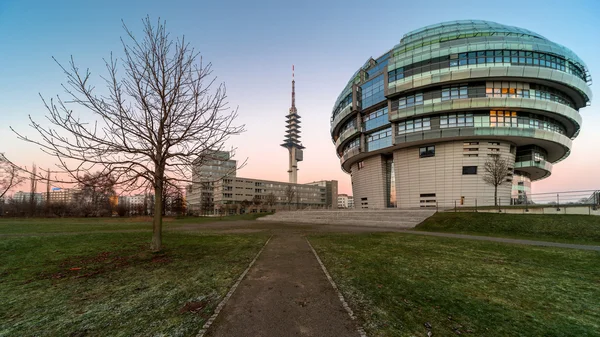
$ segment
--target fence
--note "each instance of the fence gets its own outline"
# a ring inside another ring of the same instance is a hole
[[[519,194],[510,198],[504,197],[498,197],[495,201],[493,197],[481,198],[464,198],[448,200],[435,200],[435,208],[449,209],[456,211],[462,211],[466,210],[473,211],[495,209],[499,211],[503,209],[523,209],[526,213],[530,209],[555,209],[555,211],[561,211],[561,209],[577,207],[582,208],[589,208],[589,211],[595,211],[600,209],[600,190],[584,190],[580,191],[568,191],[526,194],[526,193]],[[426,206],[433,207],[433,205],[428,205],[425,202]]]

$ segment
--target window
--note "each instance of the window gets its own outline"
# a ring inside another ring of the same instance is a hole
[[[388,113],[388,108],[384,107],[366,115],[363,118],[365,128],[365,132],[370,130],[384,125],[389,124]]]
[[[420,197],[423,198],[436,197],[436,194],[434,193],[423,193],[425,194],[420,194]]]
[[[392,144],[392,133],[391,127],[386,129],[372,133],[367,135],[367,151],[371,151],[391,146]]]
[[[397,134],[402,134],[415,132],[427,130],[431,130],[431,121],[429,117],[421,118],[406,120],[397,124]]]
[[[465,175],[476,175],[477,173],[477,166],[463,166],[462,170],[462,174]]]
[[[357,167],[358,165],[358,170],[362,170],[360,169],[364,168],[364,161],[360,161],[359,163],[358,161]]]
[[[442,101],[447,100],[468,98],[468,87],[466,84],[462,84],[462,85],[446,87],[443,88],[441,98],[442,96]]]
[[[345,131],[356,128],[356,119],[352,118],[342,126],[339,132],[340,135],[344,133]]]
[[[367,82],[361,86],[361,91],[362,107],[363,109],[371,106],[377,103],[385,100],[384,91],[383,75],[380,75],[368,82]]]
[[[474,127],[474,119],[472,113],[457,113],[455,114],[440,115],[440,128],[468,127]]]
[[[356,148],[359,148],[360,144],[360,137],[358,137],[348,143],[344,148],[343,153],[344,155]]]
[[[478,157],[478,154],[463,154],[464,157]]]
[[[423,146],[425,147],[420,147],[419,152],[419,157],[422,158],[431,157],[435,156],[435,146]]]
[[[532,67],[543,67],[555,69],[575,75],[585,81],[587,81],[587,77],[583,69],[579,66],[563,58],[548,54],[530,51],[508,50],[480,50],[431,58],[388,71],[388,84],[420,73],[441,69],[457,67],[463,68],[466,67],[472,67],[478,64],[518,65]],[[515,34],[511,32],[501,33],[498,32],[497,35],[510,34]],[[395,67],[391,63],[390,68]]]

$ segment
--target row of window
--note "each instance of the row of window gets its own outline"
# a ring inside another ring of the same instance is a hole
[[[458,99],[490,97],[519,98],[527,98],[552,101],[566,105],[575,109],[575,103],[563,93],[555,89],[540,85],[534,84],[515,82],[488,82],[486,83],[477,83],[446,86],[441,89],[436,89],[417,93],[392,100],[391,104],[392,110],[397,110],[419,105],[429,104],[434,102],[434,100],[443,101]]]
[[[450,128],[459,127],[474,126],[474,118],[472,113],[456,113],[454,114],[450,114],[440,115],[440,128]]]
[[[352,118],[343,125],[340,130],[339,134],[341,134],[350,129],[355,128],[356,128],[356,119]]]
[[[525,128],[542,129],[548,131],[556,132],[561,134],[565,134],[565,129],[557,123],[541,116],[536,116],[535,118],[523,116],[518,116],[515,111],[510,112],[508,111],[490,111],[489,124],[490,127],[506,127]]]
[[[367,135],[367,151],[373,151],[379,149],[388,147],[392,145],[392,132],[391,127],[386,129]]]
[[[388,84],[395,81],[421,73],[441,69],[480,64],[505,64],[530,66],[550,68],[570,73],[586,81],[585,73],[577,66],[571,62],[567,61],[563,58],[554,55],[529,51],[507,50],[488,50],[484,51],[480,51],[448,55],[417,62],[388,72]]]
[[[366,78],[368,79],[378,74],[382,71],[383,71],[385,67],[388,63],[389,55],[389,53],[386,53],[376,61],[377,63],[375,66],[370,69],[366,71]]]
[[[491,110],[488,115],[484,115],[480,112],[475,113],[458,113],[444,114],[437,117],[427,117],[408,119],[397,123],[397,129],[396,134],[400,135],[424,131],[432,129],[432,120],[437,120],[439,117],[439,128],[442,129],[462,127],[508,127],[526,129],[539,129],[564,134],[566,132],[563,126],[547,117],[532,114],[520,115],[515,111],[495,110]],[[367,135],[367,150],[371,151],[392,145],[392,132],[390,127]],[[343,150],[343,155],[360,145],[360,136],[347,143]]]
[[[360,146],[360,137],[357,137],[344,146],[343,153],[344,155],[350,151]]]
[[[340,101],[334,110],[332,116],[332,118],[335,118],[341,111],[343,109],[352,103],[352,97],[353,95],[351,91],[345,98]]]
[[[431,122],[430,117],[422,117],[424,118],[419,118],[408,120],[402,121],[397,124],[397,134],[411,133],[414,132],[429,130],[431,129]]]
[[[547,151],[539,146],[533,145],[521,146],[516,153],[516,161],[520,162],[521,161],[532,161],[530,160],[538,161],[542,161],[546,160],[547,156]]]
[[[385,100],[384,91],[384,84],[383,75],[381,75],[366,83],[361,86],[361,105],[363,109],[365,109],[377,103]]]
[[[368,114],[363,117],[363,121],[365,126],[365,130],[368,131],[381,126],[385,125],[389,123],[388,114],[388,110],[387,106]]]

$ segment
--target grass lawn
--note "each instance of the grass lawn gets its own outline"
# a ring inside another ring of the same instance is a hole
[[[378,234],[336,234],[311,236],[310,240],[364,326],[369,336],[425,336],[429,329],[435,337],[463,334],[477,336],[598,336],[600,329],[600,262],[600,253],[570,249],[548,248],[392,233]]]
[[[169,232],[164,234],[164,252],[152,255],[148,250],[150,238],[147,232],[130,232],[98,233],[91,232],[84,234],[8,237],[0,237],[0,336],[152,336],[157,335],[180,336],[195,336],[222,297],[263,245],[267,238],[265,234],[227,235],[206,235]],[[69,228],[92,226],[113,226],[110,224],[67,221]],[[116,228],[138,227],[136,223],[114,224]],[[47,228],[53,229],[58,225],[50,223]],[[6,232],[6,225],[0,231]]]
[[[5,234],[27,234],[60,233],[98,232],[117,231],[152,231],[152,217],[128,217],[120,218],[116,218],[0,218],[0,235]],[[163,227],[165,230],[174,229],[186,223],[203,223],[223,221],[248,220],[254,220],[257,218],[271,213],[251,213],[248,214],[218,217],[177,217],[179,218],[167,217],[163,218]]]
[[[548,241],[600,245],[600,217],[585,215],[543,215],[531,214],[525,215],[511,214],[478,213],[464,212],[440,212],[429,218],[415,228],[416,230],[494,236],[512,238],[519,238]]]

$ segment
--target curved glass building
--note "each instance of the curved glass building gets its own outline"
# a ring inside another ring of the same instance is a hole
[[[331,133],[343,170],[351,174],[355,208],[420,207],[466,205],[488,205],[494,203],[494,187],[483,182],[484,163],[492,156],[499,155],[508,161],[511,173],[498,189],[501,204],[520,202],[530,190],[531,182],[548,177],[554,164],[566,158],[570,152],[572,141],[579,133],[582,121],[579,110],[591,103],[591,77],[584,62],[569,49],[528,30],[486,21],[453,21],[430,26],[406,34],[395,47],[376,59],[370,58],[352,77],[335,102],[331,118]]]

